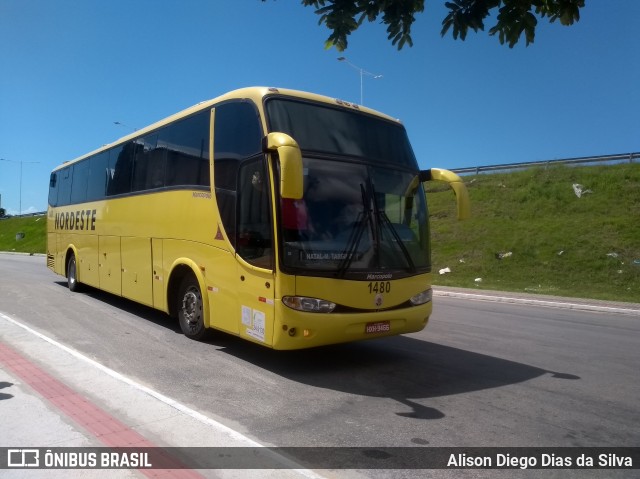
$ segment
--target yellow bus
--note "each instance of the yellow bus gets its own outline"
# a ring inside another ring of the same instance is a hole
[[[50,177],[47,240],[47,266],[56,273],[65,277],[72,292],[84,284],[159,309],[178,319],[184,335],[200,340],[209,329],[220,330],[275,349],[296,349],[415,332],[424,328],[432,311],[431,269],[428,215],[423,181],[440,180],[449,183],[456,193],[459,217],[469,216],[468,194],[459,176],[442,169],[420,170],[402,124],[393,118],[356,104],[294,90],[255,87],[240,89],[192,107],[54,169]]]

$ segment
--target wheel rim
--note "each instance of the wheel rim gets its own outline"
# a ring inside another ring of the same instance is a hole
[[[192,327],[198,325],[201,317],[201,312],[202,308],[199,293],[197,289],[192,287],[187,290],[184,295],[183,300],[182,308],[184,320],[186,321],[188,325]]]

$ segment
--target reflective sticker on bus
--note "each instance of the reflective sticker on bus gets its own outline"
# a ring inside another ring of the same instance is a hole
[[[246,306],[242,306],[242,313],[241,318],[242,324],[250,328],[252,323],[251,319],[252,315],[251,314],[252,311],[250,307]]]
[[[253,310],[252,324],[251,329],[247,328],[247,334],[253,338],[259,340],[263,342],[265,341],[265,313],[261,311],[257,310]]]

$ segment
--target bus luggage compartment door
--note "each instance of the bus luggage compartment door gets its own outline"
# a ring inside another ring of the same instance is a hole
[[[122,284],[122,295],[125,297],[149,306],[153,306],[152,281],[152,265],[151,242],[151,238],[121,237]]]
[[[99,270],[100,288],[108,292],[120,295],[122,294],[121,271],[120,242],[120,237],[114,236],[99,236]]]

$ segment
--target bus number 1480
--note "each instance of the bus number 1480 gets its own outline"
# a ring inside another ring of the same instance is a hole
[[[389,293],[391,288],[391,283],[389,282],[371,282],[368,284],[369,292],[372,293]]]

